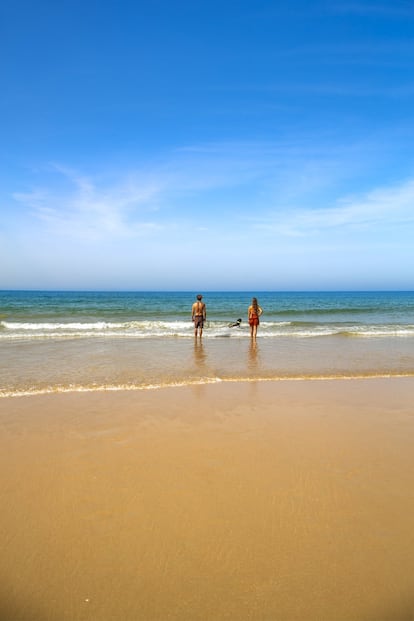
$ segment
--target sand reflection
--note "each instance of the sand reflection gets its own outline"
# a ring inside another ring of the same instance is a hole
[[[259,354],[260,349],[255,339],[251,339],[249,344],[248,357],[247,363],[249,371],[256,371],[258,366],[259,358],[258,354]]]
[[[207,356],[205,350],[204,345],[201,339],[199,340],[196,339],[194,342],[194,348],[193,352],[194,356],[194,364],[197,376],[201,378],[205,378],[208,374],[208,370],[206,362],[207,360]],[[200,399],[204,396],[204,390],[205,386],[203,384],[192,386],[193,393]]]
[[[205,351],[203,342],[200,340],[194,340],[194,362],[196,367],[201,370],[205,371],[206,367],[206,359],[207,359]]]

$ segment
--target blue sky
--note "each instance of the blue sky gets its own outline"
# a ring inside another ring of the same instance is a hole
[[[254,0],[133,0],[2,1],[0,15],[0,288],[24,289],[221,290],[414,289],[414,5],[412,0]]]

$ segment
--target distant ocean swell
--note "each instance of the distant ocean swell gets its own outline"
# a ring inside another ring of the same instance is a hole
[[[190,321],[172,321],[139,321],[117,322],[96,321],[80,322],[18,322],[0,321],[0,340],[25,340],[83,338],[162,338],[175,337],[188,338],[193,336],[193,327]],[[370,324],[297,321],[261,321],[260,334],[263,338],[297,337],[305,338],[331,336],[376,338],[385,337],[397,337],[414,338],[414,324],[403,325],[399,324]],[[218,338],[222,337],[245,338],[250,331],[246,321],[240,328],[230,328],[226,322],[216,321],[207,321],[204,333],[205,338]]]

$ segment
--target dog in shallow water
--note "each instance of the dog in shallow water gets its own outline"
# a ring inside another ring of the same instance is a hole
[[[235,322],[228,324],[228,327],[232,328],[235,327],[240,327],[242,320],[241,318],[240,318],[235,321]]]

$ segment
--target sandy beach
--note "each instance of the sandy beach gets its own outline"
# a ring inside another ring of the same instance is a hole
[[[1,496],[0,621],[189,621],[366,620],[403,621],[414,618],[414,456],[414,378],[227,383],[146,391],[78,393],[0,399],[0,490]]]

